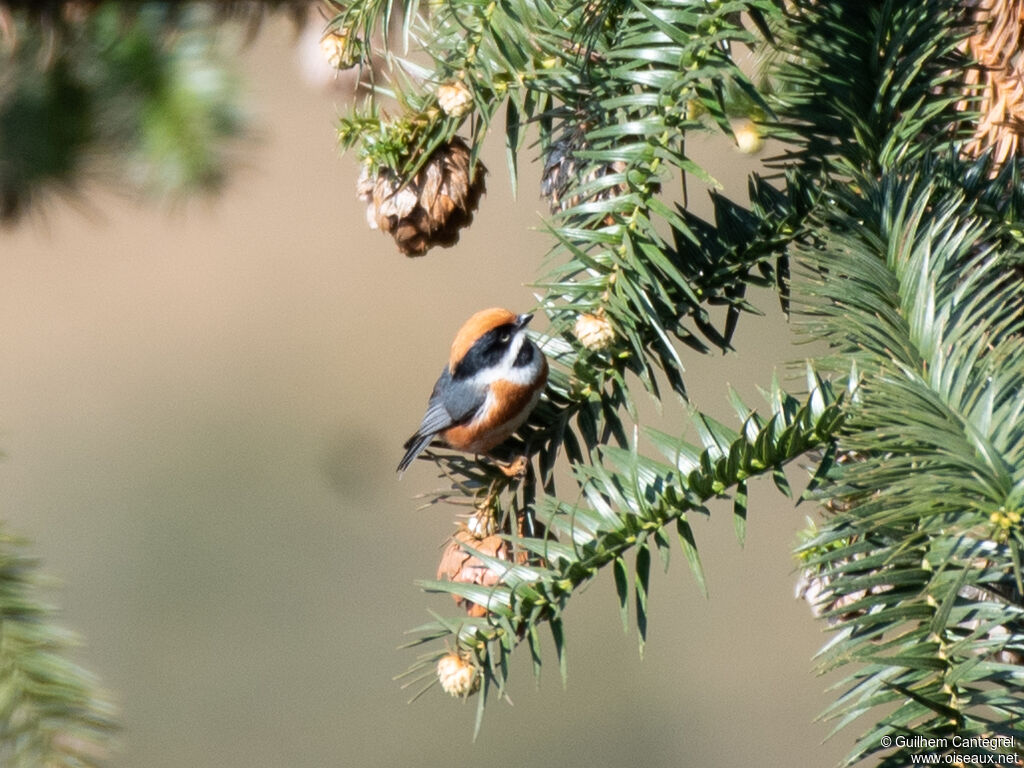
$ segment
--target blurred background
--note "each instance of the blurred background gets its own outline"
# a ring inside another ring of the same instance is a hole
[[[60,580],[61,621],[86,639],[76,659],[98,674],[121,708],[121,746],[113,767],[438,766],[511,762],[525,766],[829,766],[852,745],[852,732],[823,743],[830,727],[813,719],[831,701],[811,659],[827,638],[805,604],[795,600],[794,536],[813,507],[796,508],[765,482],[752,487],[747,543],[738,547],[726,504],[695,524],[711,595],[704,600],[677,550],[668,574],[653,579],[646,657],[638,658],[636,636],[623,634],[610,575],[573,600],[566,616],[569,680],[564,690],[550,645],[540,687],[535,686],[525,650],[513,672],[512,704],[492,702],[477,742],[471,741],[476,702],[461,703],[434,689],[415,703],[393,678],[413,662],[416,651],[400,650],[404,631],[455,608],[446,596],[424,595],[413,582],[431,577],[457,509],[418,510],[417,494],[439,486],[432,465],[421,461],[400,480],[394,474],[403,441],[415,428],[455,330],[475,309],[500,304],[523,312],[535,304],[528,283],[542,277],[541,257],[547,250],[536,164],[522,166],[519,200],[512,199],[500,144],[490,148],[488,190],[474,223],[456,247],[411,260],[398,254],[390,238],[369,230],[355,192],[356,160],[337,155],[334,126],[347,92],[311,82],[293,26],[276,18],[240,54],[255,137],[237,146],[237,167],[223,195],[158,207],[92,187],[3,232],[0,290],[0,496],[10,532],[29,537],[47,572]],[[752,404],[759,402],[755,386],[803,355],[772,294],[754,298],[767,315],[741,321],[736,355],[704,358],[684,351],[693,402],[734,426],[724,387],[734,384]],[[733,194],[742,195],[755,162],[724,141],[695,142],[694,153]],[[663,418],[649,408],[649,423],[678,430],[684,422],[669,401]]]

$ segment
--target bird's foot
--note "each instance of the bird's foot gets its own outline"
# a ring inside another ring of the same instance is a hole
[[[525,456],[519,456],[507,463],[501,462],[494,462],[499,469],[507,478],[521,478],[525,476],[529,465],[527,457]]]

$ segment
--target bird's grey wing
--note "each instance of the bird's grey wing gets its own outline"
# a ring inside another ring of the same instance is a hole
[[[447,367],[436,383],[417,434],[435,434],[451,426],[470,421],[486,400],[487,389],[463,380],[452,379]]]
[[[427,410],[417,431],[405,444],[406,452],[398,467],[399,472],[403,471],[429,444],[435,435],[450,427],[471,420],[486,400],[486,387],[475,386],[469,382],[452,378],[447,366],[435,386],[428,404]]]
[[[444,409],[451,418],[451,424],[461,424],[472,420],[485,403],[487,395],[487,386],[460,379],[452,379],[446,369],[445,373],[439,381],[432,396],[431,401],[440,400]]]

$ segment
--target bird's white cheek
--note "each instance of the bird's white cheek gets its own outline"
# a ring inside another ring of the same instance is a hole
[[[537,349],[529,366],[517,367],[514,362],[519,350],[519,346],[514,345],[514,351],[510,349],[508,354],[495,366],[478,372],[473,376],[472,381],[481,386],[489,386],[496,381],[503,380],[521,386],[528,386],[533,384],[540,373],[543,365],[542,354]]]
[[[510,367],[497,376],[493,380],[501,379],[520,386],[531,386],[536,380],[541,370],[540,359],[538,355],[529,367]]]

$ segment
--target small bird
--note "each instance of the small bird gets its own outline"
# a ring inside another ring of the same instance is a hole
[[[515,314],[506,309],[491,308],[477,312],[466,321],[452,343],[449,362],[435,385],[421,424],[416,432],[404,445],[406,452],[397,468],[400,474],[436,438],[453,449],[476,454],[486,453],[507,439],[526,419],[538,401],[547,381],[548,363],[543,353],[527,336],[526,327],[532,318],[531,314]]]

